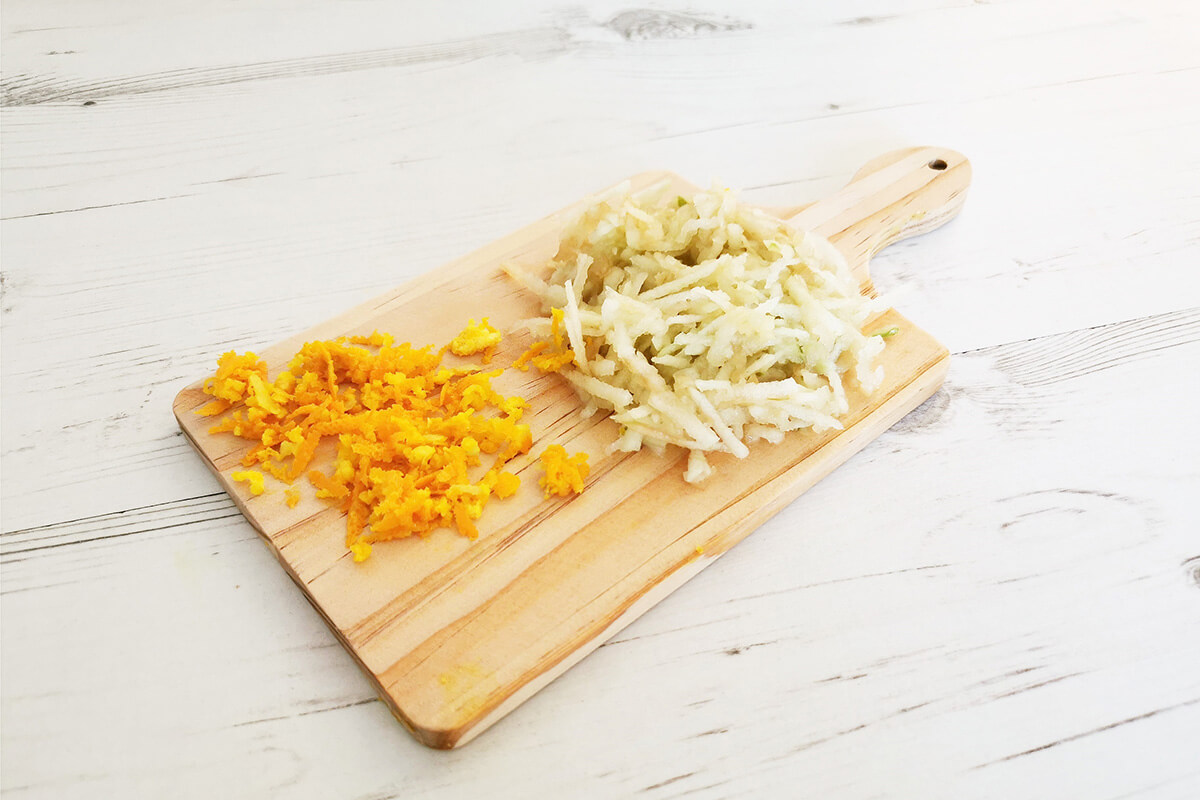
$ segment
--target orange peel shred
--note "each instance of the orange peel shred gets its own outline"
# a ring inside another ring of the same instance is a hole
[[[426,534],[439,527],[454,528],[471,539],[479,534],[474,523],[491,497],[511,497],[521,480],[503,467],[533,447],[529,426],[519,422],[528,405],[522,398],[503,396],[490,385],[501,370],[484,372],[476,365],[448,366],[442,364],[443,352],[396,343],[390,335],[376,332],[369,336],[308,342],[273,381],[268,381],[267,364],[252,353],[225,353],[219,360],[216,374],[205,382],[204,391],[216,399],[197,412],[212,416],[233,409],[209,430],[213,433],[226,432],[254,442],[233,479],[249,481],[252,494],[262,493],[263,472],[289,483],[306,474],[318,497],[338,504],[347,515],[346,544],[356,562],[370,557],[370,543]],[[458,355],[491,354],[501,335],[484,320],[470,323],[446,348]],[[336,442],[336,453],[331,470],[311,469],[324,442]]]
[[[448,345],[451,352],[459,356],[467,356],[483,353],[483,362],[488,364],[503,335],[489,323],[489,319],[485,317],[477,324],[473,318],[468,324]]]
[[[251,495],[256,496],[263,494],[265,490],[264,477],[262,473],[255,470],[233,471],[230,476],[232,480],[239,482],[247,482]]]
[[[575,361],[575,352],[567,345],[563,330],[564,311],[560,308],[552,308],[551,313],[551,340],[536,340],[512,365],[525,372],[531,364],[544,373],[558,372]]]
[[[545,448],[539,458],[545,473],[538,483],[543,487],[546,498],[553,495],[562,496],[583,492],[584,482],[589,473],[588,456],[584,451],[569,457],[565,449],[556,443]]]
[[[485,317],[470,323],[441,350],[396,343],[386,332],[306,343],[274,381],[268,379],[268,364],[253,353],[226,352],[202,390],[215,399],[195,412],[204,416],[227,415],[209,429],[211,433],[228,433],[254,442],[231,479],[246,482],[253,496],[265,492],[264,472],[288,484],[305,475],[318,497],[339,506],[347,518],[346,545],[355,563],[369,559],[373,543],[427,534],[439,527],[451,528],[472,539],[478,536],[476,523],[491,497],[504,499],[518,492],[521,478],[503,468],[513,459],[532,450],[531,428],[519,422],[529,405],[523,397],[501,395],[490,384],[503,370],[484,371],[475,365],[449,366],[441,363],[446,350],[460,357],[479,355],[488,364],[502,338]],[[551,444],[539,456],[545,475],[538,480],[547,498],[582,492],[589,470],[587,453],[568,454],[561,445]],[[544,373],[558,372],[575,358],[563,333],[563,309],[552,309],[550,339],[534,342],[511,366],[526,372],[532,364]],[[336,454],[329,470],[311,469],[324,442],[336,443]],[[301,502],[298,488],[283,492],[289,509]]]

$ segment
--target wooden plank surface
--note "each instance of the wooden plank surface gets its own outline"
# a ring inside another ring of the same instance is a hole
[[[1200,194],[1200,62],[1194,40],[1200,8],[1173,0],[1077,0],[829,4],[671,0],[651,8],[605,3],[463,3],[456,15],[388,0],[279,6],[268,2],[62,4],[11,0],[0,15],[0,468],[0,788],[6,798],[183,797],[767,797],[807,793],[841,798],[1042,796],[1192,800],[1200,791],[1192,744],[1200,737],[1197,548],[1198,432],[1191,419],[1200,339]],[[439,753],[414,743],[189,447],[166,407],[224,348],[262,348],[514,231],[620,176],[656,168],[740,188],[748,202],[779,207],[828,196],[874,154],[925,141],[969,152],[977,174],[962,217],[935,235],[889,247],[871,266],[876,286],[954,354],[945,385],[930,401],[468,747]],[[212,284],[221,272],[246,273],[246,282]]]
[[[778,445],[756,444],[748,458],[714,457],[715,477],[697,486],[683,482],[684,451],[671,447],[664,454],[608,452],[618,433],[610,419],[581,417],[582,404],[561,376],[508,372],[495,380],[499,392],[527,397],[536,453],[552,442],[591,454],[592,471],[580,496],[566,500],[544,498],[536,489],[534,452],[511,462],[527,489],[504,503],[493,503],[480,523],[480,538],[473,542],[448,531],[378,545],[371,561],[357,565],[344,545],[345,514],[312,496],[290,509],[283,504],[282,483],[255,497],[231,478],[251,444],[231,435],[208,435],[213,420],[195,413],[210,400],[199,381],[180,393],[174,404],[177,420],[190,441],[282,564],[373,681],[399,720],[426,745],[448,749],[469,740],[643,613],[930,396],[942,383],[948,364],[947,349],[892,309],[868,320],[865,329],[898,328],[879,361],[886,378],[874,395],[852,391],[843,431],[795,432]],[[539,313],[540,300],[508,279],[501,266],[511,261],[536,270],[558,249],[558,232],[575,211],[567,209],[262,352],[272,376],[285,366],[302,342],[383,331],[419,345],[448,341],[468,320],[487,317],[503,332]],[[970,182],[970,166],[961,153],[927,146],[885,154],[865,165],[843,190],[808,206],[794,218],[841,247],[865,291],[872,291],[868,268],[870,257],[892,242],[938,227],[960,211]],[[675,193],[692,193],[696,188],[667,173],[646,173],[630,181],[634,190],[666,180]],[[501,344],[495,363],[510,364],[530,343],[528,336],[513,335]]]

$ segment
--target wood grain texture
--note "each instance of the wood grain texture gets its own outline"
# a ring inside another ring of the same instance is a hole
[[[1194,799],[1200,791],[1192,744],[1200,737],[1197,550],[1196,375],[1200,270],[1200,129],[1199,7],[1170,0],[1082,0],[796,4],[671,0],[649,7],[596,2],[461,3],[458,14],[391,0],[270,2],[60,4],[10,0],[0,15],[0,85],[21,102],[0,105],[0,522],[0,792],[24,800],[112,797],[278,798],[608,797],[1021,797]],[[872,155],[930,140],[969,152],[976,174],[966,212],[935,236],[892,244],[871,266],[876,289],[954,353],[944,389],[728,553],[464,749],[434,752],[414,743],[186,442],[166,408],[226,348],[261,348],[499,238],[619,176],[653,168],[742,188],[747,202],[786,209],[832,194]],[[214,274],[251,274],[248,283],[213,285]]]
[[[174,409],[182,430],[302,590],[367,672],[400,721],[426,745],[445,749],[465,743],[640,615],[934,393],[946,374],[947,350],[893,310],[867,321],[868,328],[899,328],[880,360],[886,380],[872,397],[853,394],[842,432],[792,434],[779,445],[754,446],[748,459],[715,458],[716,477],[697,487],[683,482],[682,451],[609,453],[616,426],[605,418],[580,418],[581,404],[559,376],[506,375],[496,380],[502,393],[518,392],[532,402],[528,420],[539,452],[550,441],[592,454],[593,470],[581,495],[568,500],[546,499],[528,489],[481,519],[479,541],[466,541],[448,532],[379,545],[371,562],[355,565],[344,546],[345,515],[313,498],[291,510],[282,505],[281,488],[253,497],[228,476],[239,467],[248,444],[229,435],[208,435],[211,421],[194,413],[209,400],[197,382],[177,396]],[[538,312],[537,300],[507,279],[500,266],[509,260],[535,268],[557,250],[557,229],[574,211],[566,210],[263,352],[273,375],[305,341],[384,330],[404,341],[446,341],[471,318],[487,316],[503,331]],[[810,206],[797,216],[843,249],[866,291],[871,291],[868,258],[890,242],[947,222],[961,207],[970,179],[970,165],[959,153],[927,146],[879,157],[859,171],[845,189]],[[667,179],[677,193],[695,190],[676,176],[652,172],[631,180],[634,189]],[[512,463],[526,487],[536,484],[533,453]],[[511,336],[496,358],[508,364],[529,342]]]
[[[9,428],[3,448],[27,467],[4,475],[7,523],[21,528],[76,517],[115,511],[127,480],[140,486],[133,504],[178,500],[176,473],[196,469],[185,444],[153,415],[223,347],[262,347],[484,244],[626,173],[656,168],[745,188],[748,201],[778,206],[828,195],[867,158],[914,141],[967,141],[989,189],[954,230],[910,250],[904,241],[889,250],[880,288],[955,351],[1154,314],[1200,304],[1200,292],[1184,279],[1200,207],[1194,193],[1200,162],[1187,155],[1200,121],[1200,109],[1162,99],[1190,94],[1190,47],[1147,44],[1165,31],[1186,30],[1162,9],[1126,41],[1117,7],[989,5],[973,9],[955,36],[938,35],[966,12],[932,2],[872,25],[834,25],[842,16],[829,10],[779,13],[765,5],[745,18],[751,29],[629,41],[601,26],[611,12],[593,8],[582,18],[525,7],[500,21],[481,11],[466,28],[440,18],[400,25],[388,4],[363,2],[339,31],[343,48],[413,45],[558,22],[570,34],[567,52],[532,65],[502,54],[437,71],[414,65],[327,76],[240,83],[234,88],[180,89],[85,105],[54,103],[0,108],[4,121],[4,297],[11,340],[5,408],[27,423]],[[88,81],[171,69],[319,55],[333,45],[303,35],[322,11],[297,16],[293,36],[256,36],[264,11],[232,6],[208,16],[167,10],[15,23],[3,50],[8,76],[24,72]],[[906,36],[928,45],[877,83],[854,81],[848,54],[860,40],[891,53]],[[1118,151],[1179,153],[1173,170],[1147,172],[1142,160],[1107,158]],[[214,287],[206,281],[212,269],[252,270],[262,287]],[[927,77],[967,52],[983,54],[960,65],[955,81],[942,88]],[[58,436],[79,456],[64,463],[39,443]],[[97,388],[89,397],[62,391],[77,374]],[[691,17],[721,18],[718,3],[689,6]],[[841,65],[815,82],[807,62]],[[693,102],[700,78],[716,106]],[[1078,34],[1080,19],[1093,19],[1095,36]],[[529,125],[509,123],[512,108],[521,108]],[[1035,118],[1040,127],[994,123]],[[190,36],[223,46],[186,46]],[[1067,135],[1088,120],[1088,136]],[[1082,283],[1071,304],[1058,299]],[[1050,179],[1047,192],[1026,191]]]
[[[557,787],[596,796],[630,793],[677,776],[676,791],[716,794],[748,786],[765,793],[786,793],[799,769],[818,790],[834,792],[865,752],[905,753],[896,737],[935,748],[944,797],[985,784],[1016,791],[1061,764],[1125,758],[1134,746],[1155,772],[1080,773],[1100,797],[1147,783],[1181,799],[1194,781],[1178,746],[1197,731],[1190,705],[1113,728],[1105,727],[1197,696],[1195,639],[1179,634],[1195,624],[1195,509],[1184,489],[1195,484],[1194,437],[1166,437],[1164,420],[1148,419],[1141,434],[1162,445],[1150,454],[1133,439],[1104,436],[1140,406],[1141,384],[1200,353],[1200,313],[1190,311],[955,354],[945,388],[792,506],[802,525],[777,517],[514,714],[494,733],[438,760],[425,760],[387,713],[245,522],[223,531],[237,511],[225,495],[121,514],[129,536],[36,550],[4,562],[4,601],[14,637],[31,636],[56,593],[74,607],[51,654],[67,654],[82,646],[100,658],[66,695],[84,718],[115,714],[133,693],[148,705],[177,703],[188,709],[195,750],[181,752],[165,734],[145,741],[138,759],[123,753],[145,716],[111,718],[114,737],[73,761],[98,776],[79,785],[103,794],[145,779],[140,764],[149,757],[171,776],[193,775],[200,784],[250,796],[270,789],[302,796],[313,782],[337,784],[359,798],[381,793],[377,764],[403,758],[406,778],[430,794],[483,792],[500,780],[511,797]],[[149,670],[126,675],[110,643],[133,647],[147,628],[167,638],[203,597],[208,609]],[[32,699],[10,706],[6,722],[66,747],[75,733],[38,715]],[[248,688],[219,703],[175,699],[181,674],[201,698],[220,691],[226,673]],[[110,518],[5,535],[7,541],[116,525]],[[926,772],[890,768],[891,788],[922,790]],[[1048,384],[1013,364],[1059,362],[1064,378]],[[518,745],[544,767],[513,773],[509,764]],[[71,672],[68,659],[44,668],[47,691]],[[1188,398],[1178,394],[1162,399],[1166,419],[1186,412]],[[1117,341],[1136,354],[1108,363],[1096,359]],[[588,731],[607,748],[593,755],[571,732]],[[1026,756],[999,760],[1094,730],[1099,732]],[[871,526],[880,506],[890,509],[886,537]],[[15,753],[37,764],[37,750],[14,737]],[[946,478],[957,471],[979,477],[967,488]],[[861,482],[874,486],[876,503],[861,503]],[[646,741],[654,741],[666,756],[646,759]],[[631,714],[642,721],[640,736],[626,730]],[[156,579],[147,561],[173,565]],[[159,598],[155,608],[138,608],[148,594]],[[778,714],[779,704],[795,704],[796,714]]]

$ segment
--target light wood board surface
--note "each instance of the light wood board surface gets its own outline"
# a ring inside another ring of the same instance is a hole
[[[636,618],[930,396],[941,385],[949,362],[947,349],[892,309],[867,320],[866,330],[897,328],[879,361],[886,378],[870,397],[850,389],[851,407],[840,431],[793,433],[778,445],[760,443],[746,459],[714,456],[715,476],[697,486],[683,482],[684,451],[673,447],[661,454],[608,452],[618,429],[602,415],[581,417],[582,403],[561,376],[508,371],[494,383],[502,393],[526,397],[535,448],[511,464],[526,486],[515,498],[488,506],[476,542],[446,531],[379,545],[368,563],[355,563],[344,545],[346,515],[311,495],[291,509],[282,502],[285,484],[268,479],[269,490],[256,496],[231,478],[251,445],[229,434],[208,434],[213,419],[195,413],[212,399],[198,381],[175,398],[175,413],[183,432],[278,559],[359,662],[400,721],[426,745],[446,749],[465,743]],[[511,261],[539,273],[558,247],[558,233],[576,210],[568,209],[262,352],[272,376],[288,363],[302,342],[383,331],[419,345],[446,342],[470,320],[487,317],[503,332],[540,312],[539,300],[506,277],[501,265]],[[925,146],[873,158],[844,189],[805,208],[792,219],[829,237],[844,252],[864,291],[872,291],[868,259],[889,243],[938,227],[960,211],[970,182],[970,165],[960,153]],[[568,500],[543,497],[536,487],[536,454],[553,442],[589,454],[592,468],[583,493]],[[668,180],[673,192],[691,194],[695,187],[668,173],[645,173],[628,182],[632,191]],[[532,342],[528,335],[509,335],[495,356],[496,365],[509,364]]]
[[[47,3],[9,0],[0,17],[0,793],[11,798],[450,798],[1009,797],[1188,800],[1200,795],[1194,743],[1200,739],[1199,429],[1192,424],[1200,353],[1200,104],[1200,7],[1174,0],[912,0],[826,4],[677,0],[648,4],[463,1],[452,12],[403,0]],[[747,203],[791,209],[835,193],[871,157],[921,143],[946,144],[972,159],[971,200],[951,226],[885,249],[870,266],[877,289],[953,354],[943,389],[698,575],[462,749],[435,751],[415,743],[190,447],[168,410],[174,397],[228,348],[261,349],[482,247],[622,177],[653,169],[740,188]]]

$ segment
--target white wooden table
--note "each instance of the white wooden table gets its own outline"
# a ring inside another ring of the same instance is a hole
[[[820,797],[1200,797],[1200,511],[1200,16],[1194,3],[1054,0],[1043,2],[655,3],[653,11],[617,4],[355,2],[57,3],[10,0],[3,14],[3,375],[2,784],[5,798]],[[742,188],[748,202],[795,205],[833,191],[874,154],[916,144],[948,145],[971,157],[976,178],[963,216],[940,231],[896,246],[874,262],[876,284],[955,353],[943,391],[691,582],[463,750],[434,752],[411,740],[182,439],[169,410],[172,397],[227,349],[256,349],[320,321],[634,172],[655,168]]]

